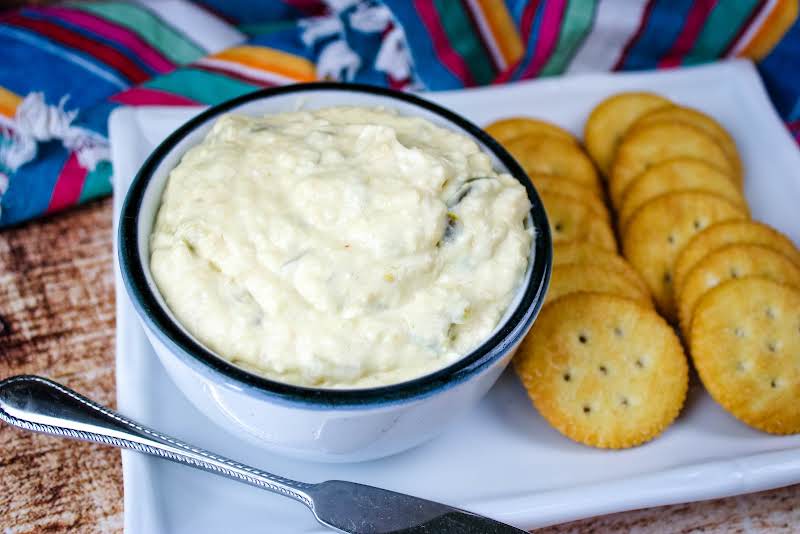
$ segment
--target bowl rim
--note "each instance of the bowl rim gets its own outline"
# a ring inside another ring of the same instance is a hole
[[[120,216],[118,232],[118,260],[124,284],[137,312],[163,343],[189,357],[189,364],[199,364],[221,376],[223,383],[237,390],[251,388],[277,399],[291,404],[357,407],[414,400],[462,382],[501,357],[528,331],[542,305],[552,269],[552,246],[549,225],[542,202],[531,181],[521,167],[503,147],[481,128],[454,112],[416,95],[363,84],[331,82],[313,82],[261,89],[227,100],[200,113],[179,127],[157,146],[136,174],[126,194]],[[451,364],[432,373],[402,382],[369,388],[316,388],[280,382],[255,374],[235,365],[206,348],[183,331],[161,306],[146,279],[143,259],[139,252],[139,216],[145,193],[154,173],[164,158],[191,132],[217,116],[250,102],[293,93],[299,94],[317,91],[337,91],[363,93],[395,99],[429,111],[457,126],[488,148],[506,167],[509,173],[524,186],[531,202],[530,215],[537,235],[534,241],[534,259],[529,278],[517,307],[497,331],[472,351]]]

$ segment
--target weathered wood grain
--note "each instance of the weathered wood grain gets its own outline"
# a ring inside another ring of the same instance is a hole
[[[4,327],[0,337],[0,377],[23,373],[34,373],[50,377],[108,404],[114,404],[114,292],[112,271],[111,202],[106,200],[75,211],[0,233],[0,319]],[[117,450],[26,433],[2,425],[0,434],[0,532],[120,532],[122,527],[122,494],[120,456]]]
[[[36,373],[56,379],[104,403],[114,405],[114,292],[112,270],[111,202],[106,200],[63,214],[0,233],[0,379],[18,373]],[[0,426],[0,533],[57,532],[116,533],[122,530],[122,488],[119,452],[113,449],[47,438]],[[747,496],[609,515],[541,530],[547,533],[631,532],[685,533],[692,532],[796,532],[800,525],[800,485]]]

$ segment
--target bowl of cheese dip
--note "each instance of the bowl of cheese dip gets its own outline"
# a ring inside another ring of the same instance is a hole
[[[321,461],[359,461],[396,453],[430,439],[450,421],[473,406],[499,377],[540,308],[550,273],[551,245],[544,210],[534,189],[517,163],[487,134],[458,115],[419,97],[366,86],[317,83],[262,90],[208,109],[177,130],[158,147],[139,172],[126,197],[119,226],[120,265],[126,288],[158,357],[177,386],[205,414],[225,428],[271,451]]]

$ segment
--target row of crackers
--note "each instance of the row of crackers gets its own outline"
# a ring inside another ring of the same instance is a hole
[[[680,328],[691,359],[706,389],[723,408],[750,426],[773,434],[800,433],[800,254],[790,240],[772,228],[751,220],[743,189],[743,168],[733,138],[717,121],[699,111],[681,107],[657,95],[646,93],[626,93],[607,99],[595,109],[586,124],[587,147],[599,164],[610,154],[606,177],[626,256],[649,285],[661,313]],[[648,187],[657,193],[641,195]]]
[[[514,118],[496,122],[486,130],[505,146],[524,168],[539,192],[547,214],[554,244],[552,277],[545,304],[530,333],[518,351],[514,361],[515,368],[539,413],[556,429],[571,439],[598,447],[619,448],[637,445],[653,438],[665,429],[680,413],[688,388],[688,366],[679,340],[672,329],[654,309],[650,291],[640,274],[619,254],[611,212],[608,208],[605,188],[592,160],[575,137],[554,125],[534,119]]]
[[[742,192],[743,170],[733,138],[713,118],[650,93],[623,93],[604,100],[590,115],[584,131],[587,155],[576,138],[554,125],[533,119],[516,118],[499,121],[486,128],[517,158],[539,190],[550,221],[554,244],[554,274],[545,306],[515,359],[515,367],[539,413],[555,428],[576,441],[600,447],[619,448],[637,445],[654,438],[674,421],[683,406],[688,388],[688,365],[681,342],[670,324],[680,323],[693,362],[710,394],[730,413],[755,428],[778,434],[800,432],[800,289],[800,254],[789,239],[763,224],[752,221]],[[618,256],[614,227],[621,238],[624,258]],[[661,315],[653,309],[652,296]]]

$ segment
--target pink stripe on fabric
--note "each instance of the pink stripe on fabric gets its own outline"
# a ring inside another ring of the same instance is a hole
[[[788,128],[790,132],[798,143],[800,145],[800,119],[795,121],[786,123]]]
[[[59,7],[40,7],[32,9],[38,12],[60,18],[67,22],[83,28],[105,38],[129,48],[142,61],[158,73],[165,73],[174,69],[175,65],[158,51],[133,32],[109,22],[99,17],[83,12],[71,9]]]
[[[88,172],[86,168],[82,167],[79,163],[76,154],[73,152],[66,161],[58,177],[48,206],[45,213],[52,213],[76,204],[79,199],[84,182]]]
[[[707,18],[718,2],[718,0],[696,0],[693,4],[686,16],[685,23],[681,32],[676,39],[672,47],[665,57],[658,61],[658,68],[666,68],[678,66],[680,65],[684,57],[692,48],[702,30],[704,24]]]
[[[141,87],[135,87],[109,97],[111,101],[126,105],[135,106],[155,105],[176,106],[193,106],[200,105],[199,103],[186,97],[156,89]]]
[[[329,9],[323,0],[281,0],[285,3],[303,12],[305,16],[320,16],[329,12]]]
[[[437,55],[441,62],[455,75],[459,78],[465,86],[472,86],[476,85],[465,61],[452,47],[449,42],[448,38],[440,21],[433,2],[426,0],[414,0],[414,4],[418,15],[430,34],[433,45]]]
[[[544,65],[552,53],[557,43],[561,27],[563,16],[567,2],[566,0],[551,0],[544,4],[537,45],[530,63],[522,74],[520,78],[531,78],[536,76]]]
[[[524,43],[528,42],[535,18],[536,12],[542,0],[531,0],[525,8],[521,17],[521,37]]]

